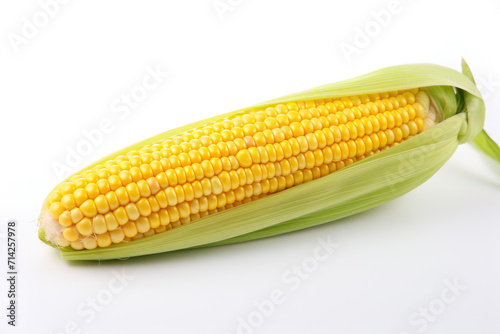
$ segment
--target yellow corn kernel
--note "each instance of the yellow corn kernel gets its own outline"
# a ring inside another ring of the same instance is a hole
[[[92,238],[85,238],[87,239],[83,239],[82,242],[85,249],[89,250],[94,249],[98,246],[97,241],[96,239]]]
[[[58,221],[62,226],[67,227],[71,226],[73,222],[72,223],[71,215],[70,211],[64,211],[59,217]]]
[[[63,235],[66,240],[70,241],[70,242],[79,240],[80,239],[75,227],[68,227],[63,231]]]
[[[49,212],[52,217],[56,219],[60,218],[59,217],[65,210],[64,206],[60,203],[62,202],[55,202],[50,205]]]
[[[93,217],[92,221],[93,229],[96,234],[102,234],[106,232],[107,230],[106,220],[104,216],[100,214],[94,217]]]
[[[109,233],[112,243],[119,243],[123,241],[125,236],[124,232],[120,229],[115,229],[117,230],[110,231]]]
[[[91,218],[84,217],[80,222],[76,224],[76,227],[80,235],[85,236],[89,236],[93,233],[93,229],[92,222],[90,219]]]
[[[111,245],[112,244],[112,240],[109,234],[107,233],[105,234],[103,234],[97,235],[96,240],[98,248],[99,247],[107,247]]]
[[[125,236],[131,238],[135,236],[138,232],[137,227],[135,223],[131,221],[128,222],[128,223],[122,226],[122,230],[123,230]]]
[[[80,250],[84,249],[84,246],[82,242],[78,240],[74,240],[76,241],[72,241],[70,244],[71,247],[76,250]]]
[[[88,217],[92,217],[96,215],[97,213],[97,209],[93,200],[89,199],[88,198],[80,207],[80,209],[85,216]]]
[[[139,233],[144,233],[150,230],[151,228],[149,221],[149,219],[145,217],[140,217],[136,222],[136,226]]]

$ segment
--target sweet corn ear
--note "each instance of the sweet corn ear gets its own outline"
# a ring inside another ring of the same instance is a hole
[[[347,82],[325,86],[173,130],[119,151],[76,173],[60,184],[49,194],[43,206],[40,222],[41,239],[59,248],[65,257],[75,259],[105,259],[146,254],[177,249],[246,240],[302,228],[314,206],[316,211],[329,210],[322,218],[315,218],[311,226],[351,211],[332,207],[336,200],[329,199],[329,190],[324,189],[325,203],[292,206],[286,213],[286,202],[292,203],[302,188],[305,204],[326,184],[337,185],[342,174],[356,173],[370,162],[388,155],[407,154],[404,148],[436,137],[437,128],[447,129],[449,137],[458,145],[459,132],[468,131],[466,118],[460,115],[460,99],[445,88],[438,95],[435,88],[426,89],[437,79],[422,80],[421,71],[435,73],[436,67],[400,67],[408,75],[404,77],[393,68],[353,80],[357,85]],[[376,201],[359,184],[359,194],[366,197],[366,204],[349,210],[354,212],[408,190],[400,184],[400,190],[389,192],[380,181],[376,189],[387,196],[378,196]],[[443,73],[454,77],[459,88],[465,86],[477,97],[477,89],[451,70],[439,68]],[[436,169],[429,166],[413,175],[412,186],[428,177]],[[439,167],[457,146],[443,143],[447,150],[434,164]],[[371,170],[351,181],[354,185],[365,180],[367,185],[378,176],[370,178]],[[448,112],[455,109],[455,121],[445,120]],[[451,99],[445,112],[441,110],[445,98]],[[384,171],[390,170],[397,161],[395,156],[392,164],[385,167]],[[275,210],[266,214],[273,202]],[[414,75],[414,86],[408,83]],[[469,117],[475,117],[469,107]],[[300,218],[304,220],[285,224]]]

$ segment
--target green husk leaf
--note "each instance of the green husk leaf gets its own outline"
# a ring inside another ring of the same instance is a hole
[[[474,139],[471,144],[477,149],[495,160],[500,163],[500,149],[499,145],[492,140],[483,129]]]
[[[442,119],[446,119],[456,114],[462,104],[461,100],[462,96],[454,93],[454,88],[450,86],[434,86],[430,87],[427,87],[426,90],[437,109],[440,111]]]
[[[482,131],[473,139],[472,144],[475,148],[494,159],[495,160],[500,163],[500,149],[499,145],[492,140],[484,130],[480,130]],[[475,82],[472,73],[467,63],[462,58],[462,66],[464,75],[470,79],[474,84]],[[483,120],[484,123],[484,117]]]
[[[206,124],[225,117],[230,117],[255,109],[292,101],[329,98],[425,87],[438,107],[445,120],[433,128],[388,150],[374,155],[336,172],[318,179],[260,199],[249,204],[240,206],[211,215],[163,233],[134,241],[91,250],[76,251],[68,247],[60,249],[63,258],[70,260],[105,260],[165,252],[181,249],[225,244],[255,239],[313,226],[361,212],[396,198],[416,187],[433,175],[451,156],[460,143],[479,133],[477,126],[484,117],[484,105],[479,92],[473,82],[463,74],[441,66],[425,64],[388,67],[350,80],[325,85],[197,122],[169,131],[133,145],[108,156],[85,168],[90,168],[125,152]]]
[[[464,102],[464,108],[463,112],[467,115],[467,128],[465,133],[461,134],[460,138],[460,144],[472,141],[482,130],[484,125],[485,117],[485,105],[483,100],[480,95],[476,95],[469,91],[460,87],[456,87],[462,90],[463,94]],[[465,60],[462,59],[462,70],[465,77],[467,77],[475,86],[475,82],[471,71]]]

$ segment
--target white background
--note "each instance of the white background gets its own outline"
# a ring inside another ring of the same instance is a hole
[[[0,266],[5,274],[6,251],[5,226],[8,218],[18,221],[19,246],[18,327],[6,326],[7,284],[0,274],[0,333],[9,333],[309,333],[430,333],[499,333],[500,291],[500,169],[467,145],[461,146],[450,160],[431,180],[403,197],[362,214],[308,230],[243,244],[102,263],[69,263],[60,258],[57,251],[38,241],[36,221],[44,198],[60,180],[52,165],[65,162],[69,152],[86,140],[84,131],[96,130],[103,119],[111,120],[113,126],[79,163],[78,168],[127,145],[190,122],[325,83],[337,81],[395,64],[430,62],[460,70],[461,56],[467,60],[487,101],[487,129],[496,140],[500,141],[499,1],[476,0],[464,6],[455,1],[403,0],[381,26],[373,15],[392,8],[389,1],[303,1],[223,0],[231,9],[219,15],[212,1],[72,1],[61,5],[45,23],[39,1],[4,1],[0,6],[0,153],[0,218],[3,238],[0,242]],[[113,111],[113,105],[143,82],[149,67],[170,73],[126,117]],[[332,240],[340,246],[296,285],[286,280],[293,265],[310,264],[319,238]],[[358,30],[370,29],[371,37],[350,58],[341,53],[341,42],[353,45]],[[281,302],[263,316],[256,303],[265,304],[275,289],[282,292]],[[20,42],[28,22],[42,25]],[[454,295],[445,284],[458,283],[462,288]],[[130,277],[121,284],[115,281],[117,271]],[[94,312],[89,303],[98,298]]]

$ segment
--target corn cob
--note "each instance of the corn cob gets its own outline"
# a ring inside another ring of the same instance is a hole
[[[346,171],[360,165],[362,160],[369,161],[390,151],[396,150],[396,145],[406,142],[410,143],[458,112],[463,119],[456,122],[455,131],[461,130],[466,121],[460,105],[463,95],[451,94],[449,87],[414,83],[418,86],[400,84],[384,91],[384,85],[353,94],[331,92],[295,95],[218,117],[157,136],[111,155],[75,174],[56,187],[46,199],[40,219],[41,239],[59,247],[67,258],[82,259],[102,259],[155,253],[155,249],[147,250],[147,240],[155,241],[163,251],[181,248],[237,241],[262,236],[280,233],[287,219],[264,227],[248,225],[246,230],[227,237],[214,237],[210,241],[176,246],[168,241],[175,232],[196,228],[223,211],[235,212],[237,220],[242,218],[236,211],[277,197],[303,187],[305,183],[320,184],[349,165]],[[476,95],[465,95],[464,100],[479,96],[473,84],[462,79]],[[470,123],[478,117],[479,130],[482,126],[480,110]],[[296,213],[294,219],[304,215]]]

